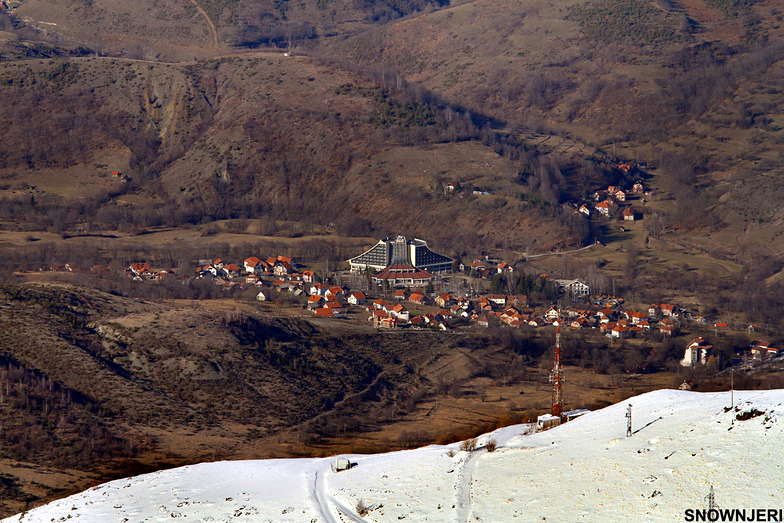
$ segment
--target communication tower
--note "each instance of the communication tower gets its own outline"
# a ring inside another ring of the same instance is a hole
[[[558,310],[558,317],[555,322],[556,330],[556,341],[554,367],[550,375],[550,380],[553,384],[552,407],[552,415],[561,418],[563,413],[562,394],[563,370],[561,364],[560,328],[560,310]]]

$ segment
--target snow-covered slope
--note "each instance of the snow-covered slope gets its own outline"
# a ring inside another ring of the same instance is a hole
[[[331,472],[332,459],[267,460],[211,463],[179,468],[111,482],[5,520],[32,522],[69,521],[114,522],[163,521],[245,521],[249,522],[428,521],[683,521],[687,509],[707,509],[706,497],[713,485],[716,503],[723,508],[784,510],[784,390],[735,392],[735,409],[728,410],[730,393],[699,393],[665,390],[642,395],[546,431],[526,435],[531,427],[524,425],[505,428],[479,438],[479,448],[472,452],[460,451],[458,444],[377,455],[351,455],[352,469],[341,472]],[[633,436],[626,437],[626,408],[633,404]],[[483,445],[492,438],[499,444],[495,452],[487,452]]]

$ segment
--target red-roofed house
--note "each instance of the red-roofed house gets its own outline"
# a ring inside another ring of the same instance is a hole
[[[498,272],[501,273],[508,272],[506,273],[511,273],[514,271],[514,267],[510,265],[505,262],[501,262],[497,267]]]
[[[451,317],[452,315],[451,311],[450,311],[446,309],[441,309],[435,314],[443,319],[445,319]]]
[[[239,276],[240,271],[241,272],[242,268],[235,264],[228,264],[223,267],[223,270],[228,276],[233,277]]]
[[[273,270],[274,274],[278,276],[282,276],[294,273],[295,272],[292,266],[288,262],[284,261],[276,261]]]
[[[610,332],[612,337],[619,338],[627,338],[629,335],[629,329],[625,327],[620,325],[616,325]]]
[[[638,325],[641,322],[647,320],[647,316],[644,313],[636,311],[632,311],[631,314],[628,315],[630,319],[634,325]]]
[[[596,211],[601,214],[605,216],[609,216],[611,207],[612,207],[612,203],[608,200],[598,203],[595,207]]]
[[[469,266],[471,270],[478,271],[483,269],[487,269],[487,265],[483,262],[478,260],[473,262],[469,265]]]
[[[659,308],[660,308],[662,315],[666,317],[669,316],[674,317],[678,316],[677,308],[673,305],[667,304],[660,304]]]
[[[325,293],[325,297],[329,300],[333,300],[338,298],[338,296],[342,296],[343,292],[342,288],[338,286],[331,286],[333,287],[329,287]]]
[[[132,263],[129,268],[134,274],[139,275],[144,273],[148,273],[150,270],[148,264],[143,262],[141,263]]]
[[[400,321],[408,321],[410,317],[409,312],[402,304],[398,303],[392,309],[389,314],[390,316],[399,320]]]
[[[333,314],[337,314],[342,311],[341,310],[342,308],[341,304],[335,301],[329,301],[324,304],[324,308],[328,308],[333,310]]]
[[[559,316],[559,312],[557,308],[555,307],[551,307],[545,312],[544,317],[550,321],[557,320]]]
[[[504,295],[487,295],[486,297],[488,300],[496,305],[501,306],[505,306],[507,301],[507,297]]]
[[[379,319],[377,327],[387,329],[395,328],[398,322],[396,318],[388,317],[384,317]]]
[[[454,299],[452,295],[450,294],[441,294],[437,296],[436,295],[435,301],[437,305],[441,307],[445,307],[449,305]]]
[[[323,297],[314,294],[309,296],[307,303],[307,308],[312,310],[321,307],[324,302]]]
[[[425,294],[418,291],[417,291],[408,296],[408,300],[414,303],[419,304],[423,304],[425,300]]]
[[[347,301],[352,305],[361,305],[366,303],[366,297],[364,293],[360,291],[355,291],[349,295]]]
[[[244,267],[246,272],[253,273],[258,273],[263,272],[267,264],[260,259],[256,257],[251,257],[243,261]]]
[[[775,357],[778,353],[778,349],[771,347],[766,343],[760,342],[754,342],[750,350],[751,355],[754,360],[765,360],[771,357]]]

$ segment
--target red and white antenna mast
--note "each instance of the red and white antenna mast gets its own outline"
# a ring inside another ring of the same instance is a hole
[[[556,341],[554,367],[550,376],[550,380],[553,384],[552,409],[552,415],[560,418],[563,412],[562,405],[562,393],[563,371],[561,364],[560,326],[560,309],[558,309],[558,317],[555,323],[556,329]]]

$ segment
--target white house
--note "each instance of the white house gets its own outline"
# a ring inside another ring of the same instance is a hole
[[[575,279],[573,280],[555,280],[555,282],[563,292],[569,293],[575,296],[590,296],[590,287],[587,283],[580,279]]]
[[[551,307],[545,312],[544,317],[549,320],[557,320],[559,317],[559,313],[558,309],[554,307]]]
[[[609,216],[611,207],[612,207],[612,203],[609,201],[605,201],[598,203],[595,207],[596,211],[600,214],[604,215],[605,216]]]
[[[347,299],[348,303],[352,305],[361,305],[366,303],[366,297],[364,293],[360,291],[356,291],[351,293]]]
[[[617,325],[611,329],[611,336],[617,338],[628,338],[629,334],[629,329],[621,325]]]
[[[506,295],[487,295],[486,297],[489,301],[498,306],[505,306],[507,301],[507,299]]]
[[[328,290],[328,286],[322,283],[316,283],[311,285],[308,291],[309,294],[314,295],[324,296],[327,290]]]
[[[398,303],[393,307],[389,311],[389,315],[394,318],[400,321],[406,321],[406,322],[410,320],[410,316],[409,312],[402,304]]]
[[[698,364],[705,365],[712,352],[712,346],[703,337],[696,337],[685,349],[684,357],[681,361],[680,364],[685,367],[694,366]]]
[[[260,273],[264,272],[264,262],[256,257],[251,257],[243,261],[244,268],[246,272],[251,273]]]

